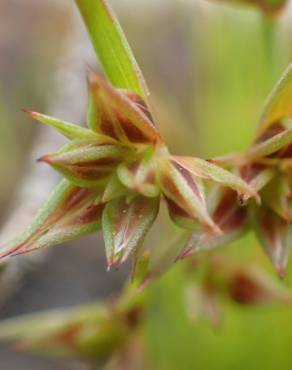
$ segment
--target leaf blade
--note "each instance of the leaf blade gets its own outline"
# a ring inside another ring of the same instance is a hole
[[[104,0],[75,0],[91,38],[95,50],[106,74],[112,84],[119,88],[128,89],[135,92],[142,97],[147,99],[149,92],[144,79],[120,25],[109,4]]]

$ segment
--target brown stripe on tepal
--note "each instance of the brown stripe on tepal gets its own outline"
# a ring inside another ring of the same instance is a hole
[[[103,208],[104,210],[104,204],[94,204],[90,206],[83,210],[83,212],[77,214],[75,218],[70,221],[66,226],[71,226],[80,224],[81,225],[85,224],[89,224],[101,219]]]
[[[197,197],[199,197],[203,202],[203,199],[199,191],[197,184],[196,184],[193,176],[190,171],[178,164],[176,161],[172,160],[172,163],[176,169],[184,178],[189,186]]]
[[[62,213],[64,213],[68,211],[80,203],[90,192],[90,190],[85,188],[75,187],[65,199],[62,204],[60,208],[62,211]]]
[[[290,144],[277,153],[279,158],[292,158],[292,144]]]
[[[97,180],[102,179],[107,176],[111,174],[112,170],[112,168],[108,166],[99,166],[101,167],[94,166],[88,167],[90,166],[83,166],[76,165],[68,166],[70,165],[66,166],[65,165],[65,169],[75,175],[83,179],[90,180]]]
[[[153,117],[152,116],[147,105],[143,99],[139,96],[133,92],[129,91],[126,91],[125,93],[128,98],[139,108],[142,113],[144,113],[147,118],[153,123],[154,123]]]
[[[167,173],[162,173],[161,175],[161,179],[160,179],[162,187],[164,191],[164,193],[167,193],[167,195],[171,196],[177,200],[183,203],[185,202],[185,200],[181,194],[177,186],[177,185],[171,176]]]
[[[283,124],[279,122],[275,122],[265,130],[255,142],[255,144],[263,142],[284,131],[285,129],[284,125]]]
[[[118,120],[121,127],[129,141],[135,143],[148,143],[154,140],[152,139],[154,138],[149,138],[145,133],[136,126],[128,119],[120,115],[119,114]]]
[[[249,183],[258,175],[264,170],[268,167],[264,165],[256,163],[252,163],[244,166],[240,169],[240,172],[242,179],[248,183]]]
[[[107,156],[109,157],[98,158],[100,159],[86,161],[78,162],[78,166],[86,167],[103,166],[113,166],[117,165],[120,161],[120,158],[113,157]]]
[[[68,347],[71,351],[78,350],[78,338],[82,331],[83,327],[84,326],[80,323],[73,323],[65,327],[55,334],[53,334],[51,338],[47,338],[47,341],[52,343],[53,346],[58,346],[58,344],[62,346]]]
[[[273,211],[267,210],[262,212],[263,213],[259,216],[260,218],[259,223],[261,227],[264,232],[265,237],[268,239],[272,246],[273,245],[277,245],[277,232],[276,230],[278,225],[277,224],[278,216],[274,215]]]
[[[147,174],[147,175],[145,179],[145,183],[150,184],[156,185],[156,178],[154,169],[150,171]]]
[[[260,303],[266,300],[266,295],[263,289],[251,278],[242,272],[237,272],[232,278],[230,284],[230,294],[233,299],[237,302],[241,304],[251,304]]]
[[[109,136],[110,137],[117,140],[119,139],[118,133],[116,131],[115,125],[112,119],[104,114],[101,118],[100,127],[102,133]]]
[[[238,206],[238,202],[237,193],[229,188],[224,188],[222,197],[213,215],[213,219],[216,224],[225,232],[234,229],[238,227],[243,226],[246,221],[247,217],[247,212],[246,208]]]
[[[174,202],[172,200],[165,196],[166,201],[167,203],[168,209],[170,214],[177,217],[187,218],[191,217],[190,216],[184,209],[180,207]]]

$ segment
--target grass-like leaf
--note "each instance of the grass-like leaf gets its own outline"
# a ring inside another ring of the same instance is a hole
[[[94,47],[102,66],[108,78],[114,86],[136,92],[140,96],[147,100],[148,94],[148,90],[141,72],[128,43],[119,23],[111,8],[106,0],[75,0],[86,26],[92,41]]]
[[[280,121],[284,118],[292,117],[292,64],[290,64],[279,81],[275,86],[267,100],[264,110],[261,117],[258,132],[258,136],[260,136],[272,125]]]

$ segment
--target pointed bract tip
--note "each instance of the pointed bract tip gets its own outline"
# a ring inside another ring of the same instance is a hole
[[[25,108],[22,108],[21,110],[30,117],[33,118],[35,118],[39,116],[39,113],[34,111],[31,111]]]
[[[50,155],[45,155],[37,159],[37,162],[44,162],[49,164],[53,163],[53,161]]]
[[[223,232],[217,224],[213,222],[212,224],[208,225],[208,232],[209,232],[213,235],[217,237],[219,237],[223,235],[224,234]]]
[[[106,81],[103,75],[95,71],[91,68],[88,68],[87,71],[87,80],[90,88],[93,89],[98,89],[100,86],[102,82],[106,83]]]
[[[282,280],[286,277],[286,267],[283,263],[279,263],[275,265],[275,270],[279,278]]]

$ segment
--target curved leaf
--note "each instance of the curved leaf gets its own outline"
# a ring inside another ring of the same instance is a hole
[[[292,115],[292,64],[290,64],[279,81],[275,86],[267,100],[262,116],[260,120],[258,131],[258,136],[261,136],[269,127],[285,118],[291,117]]]

